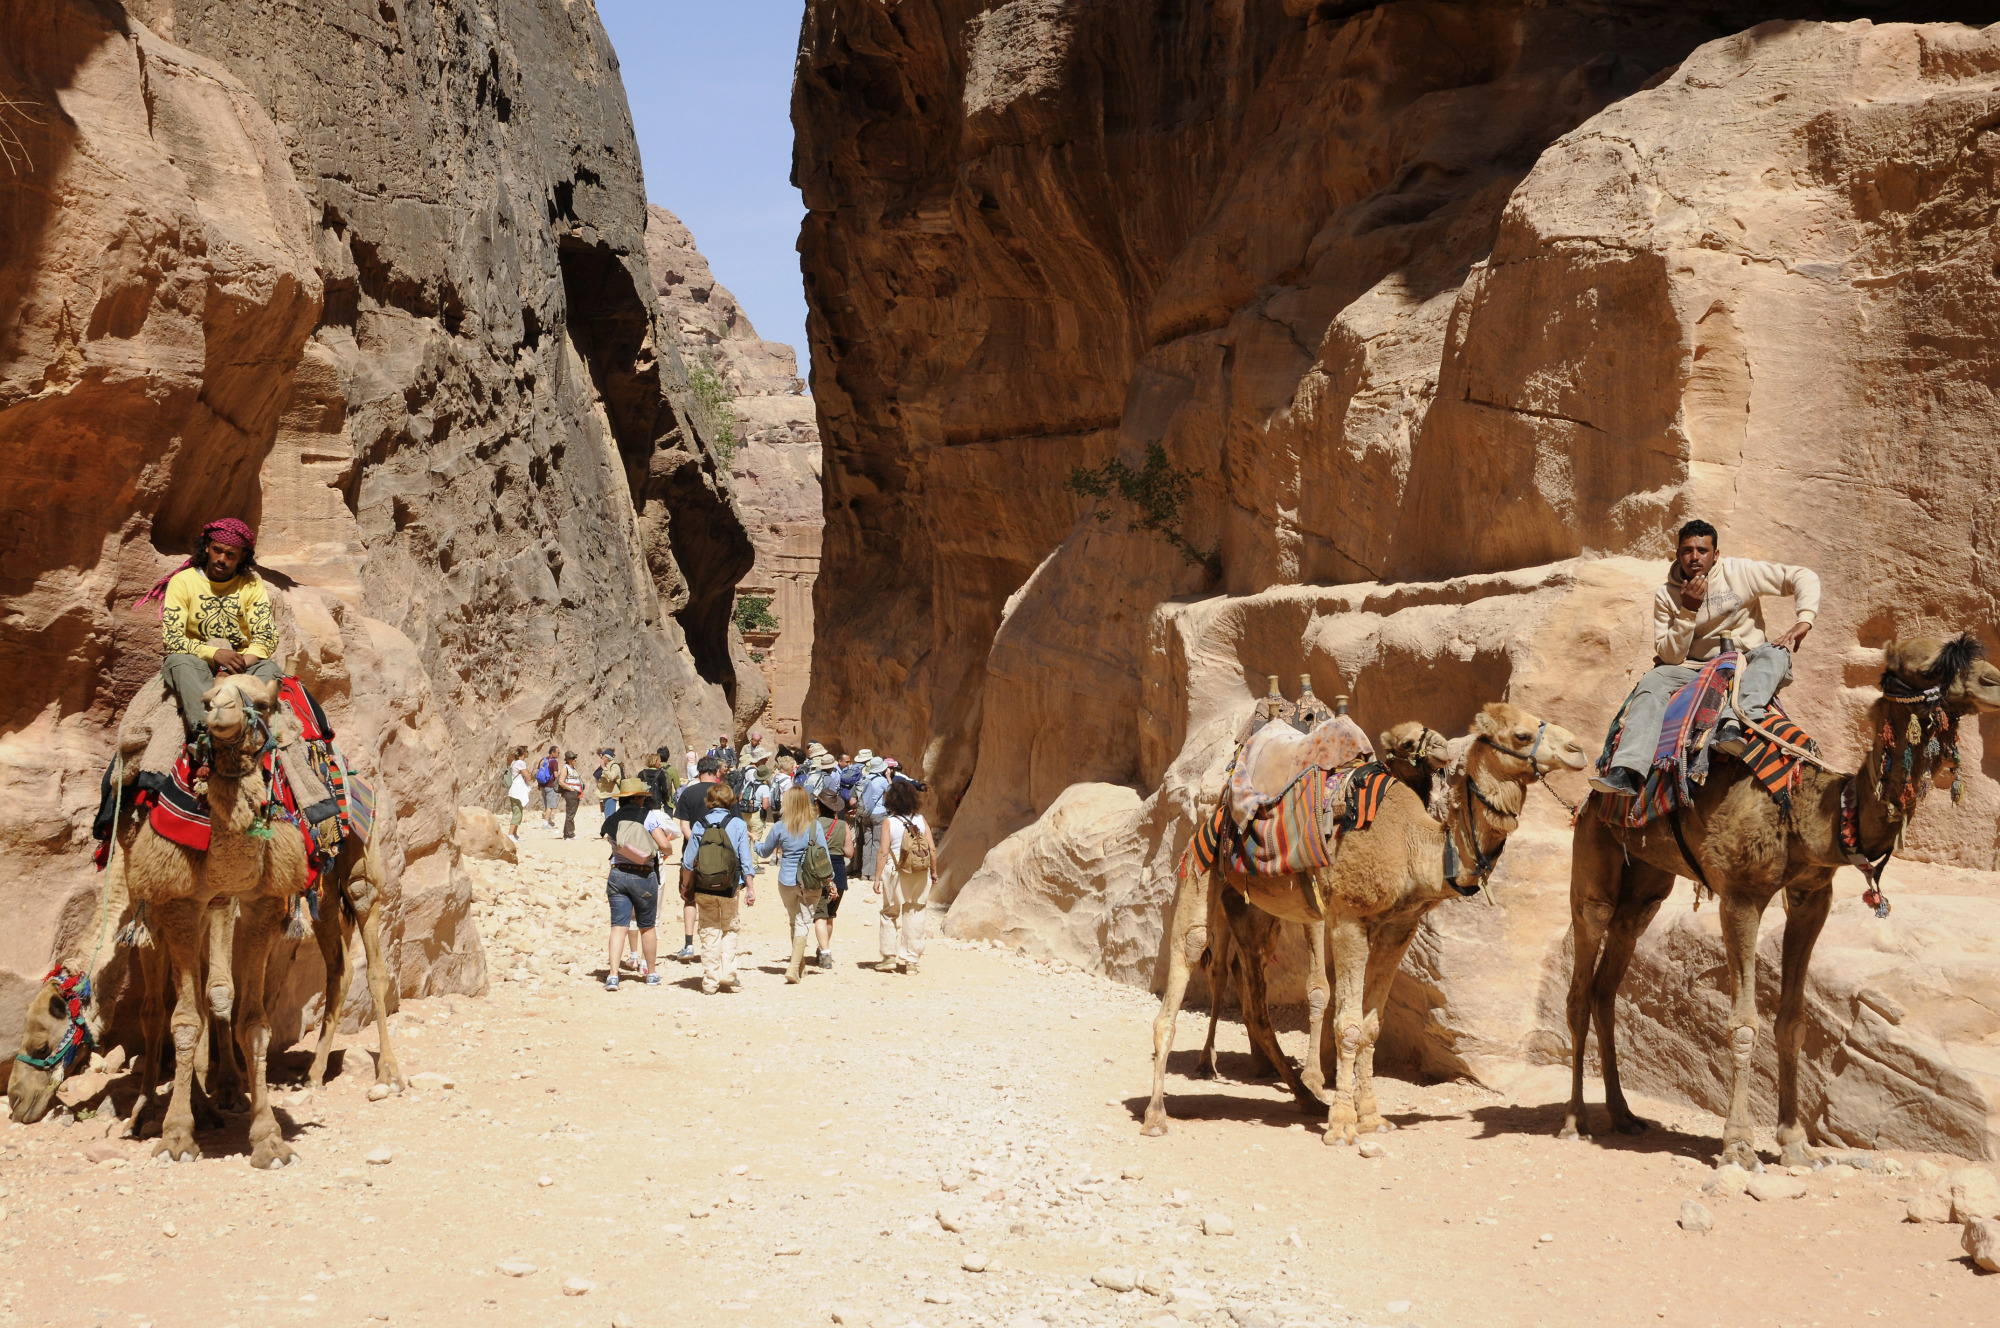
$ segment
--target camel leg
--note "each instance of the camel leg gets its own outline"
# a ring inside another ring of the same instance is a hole
[[[1315,1111],[1324,1105],[1322,1099],[1308,1088],[1297,1070],[1278,1044],[1268,1009],[1264,965],[1253,960],[1242,965],[1242,998],[1245,1027],[1251,1041],[1279,1071],[1285,1083],[1302,1106]],[[1232,933],[1232,943],[1244,956],[1257,956],[1264,952],[1258,941],[1257,911],[1240,895],[1230,891],[1222,897]]]
[[[1226,920],[1221,914],[1219,898],[1211,891],[1207,922],[1208,943],[1206,968],[1210,989],[1210,1017],[1206,1040],[1192,1077],[1206,1079],[1217,1078],[1214,1050],[1224,995],[1231,977],[1232,953]]]
[[[1361,1133],[1387,1133],[1394,1127],[1380,1115],[1373,1085],[1373,1063],[1387,1001],[1397,972],[1423,916],[1419,915],[1379,922],[1368,930],[1363,995],[1362,1039],[1354,1062],[1357,1127]]]
[[[1750,1094],[1758,1020],[1755,989],[1756,949],[1761,916],[1769,897],[1752,898],[1737,892],[1725,892],[1721,898],[1721,920],[1731,981],[1731,1012],[1729,1022],[1729,1042],[1732,1060],[1731,1100],[1723,1138],[1722,1162],[1734,1162],[1749,1171],[1762,1169],[1755,1149]]]
[[[1583,1084],[1590,1026],[1591,991],[1602,946],[1622,883],[1625,854],[1596,815],[1593,807],[1586,807],[1573,832],[1570,897],[1572,922],[1573,967],[1566,1005],[1567,1022],[1572,1044],[1572,1089],[1569,1110],[1557,1137],[1573,1140],[1588,1134]]]
[[[1615,1027],[1615,1001],[1639,940],[1655,916],[1663,898],[1672,889],[1672,874],[1635,863],[1627,872],[1627,887],[1612,915],[1590,993],[1591,1013],[1599,1040],[1606,1105],[1613,1129],[1630,1136],[1644,1133],[1652,1124],[1633,1113],[1623,1094],[1617,1059]]]
[[[1324,954],[1333,969],[1332,996],[1333,1015],[1332,1024],[1337,1060],[1324,1144],[1352,1143],[1356,1137],[1358,1117],[1355,1100],[1356,1071],[1355,1060],[1363,1041],[1364,980],[1367,966],[1368,942],[1363,924],[1357,917],[1336,915],[1325,926]]]
[[[232,902],[207,913],[205,990],[209,1013],[207,1055],[203,1084],[207,1097],[197,1100],[197,1111],[241,1112],[246,1105],[233,1031],[235,942],[240,906]]]
[[[252,1119],[248,1136],[252,1146],[251,1166],[262,1169],[281,1167],[292,1159],[293,1151],[285,1142],[270,1101],[267,1070],[270,1030],[265,1001],[266,976],[270,955],[283,930],[287,902],[279,898],[259,898],[245,905],[240,927],[247,934],[237,984],[241,998],[235,1019],[237,1042],[247,1066]]]
[[[1830,887],[1792,891],[1783,937],[1781,994],[1775,1029],[1778,1066],[1779,1121],[1776,1139],[1781,1148],[1780,1163],[1787,1166],[1820,1165],[1821,1155],[1810,1146],[1798,1118],[1797,1065],[1805,1028],[1804,1013],[1805,988],[1812,952],[1829,910],[1832,896]]]
[[[169,975],[163,944],[157,939],[135,950],[136,975],[140,984],[141,1004],[139,1020],[141,1041],[139,1058],[135,1070],[139,1089],[124,1130],[126,1137],[139,1138],[143,1127],[142,1116],[155,1101],[166,1029],[165,989]]]
[[[1328,1101],[1321,1048],[1330,993],[1327,972],[1327,926],[1323,923],[1306,925],[1309,946],[1307,977],[1308,1033],[1302,1076],[1306,1087],[1320,1104]]]
[[[344,1003],[347,931],[338,889],[333,886],[333,877],[331,872],[322,882],[318,917],[314,925],[315,936],[325,967],[324,1001],[317,1045],[307,1078],[307,1085],[312,1088],[323,1087],[329,1057],[334,1045]]]
[[[383,873],[377,848],[371,843],[365,850],[362,866],[370,886],[365,908],[360,908],[361,918],[360,928],[365,954],[367,978],[374,1009],[378,1041],[376,1083],[386,1083],[398,1091],[406,1086],[395,1056],[387,1022],[389,989],[388,975],[383,956],[380,931],[382,922],[381,909]]]
[[[1169,927],[1167,951],[1168,969],[1159,1011],[1153,1025],[1154,1058],[1152,1095],[1143,1118],[1142,1135],[1157,1137],[1169,1132],[1163,1098],[1167,1063],[1173,1044],[1176,1020],[1182,1004],[1192,969],[1209,945],[1209,933],[1205,924],[1212,885],[1208,876],[1191,870],[1181,881]]]
[[[175,981],[175,999],[170,1022],[176,1057],[173,1087],[160,1138],[152,1153],[184,1161],[200,1157],[200,1150],[194,1138],[193,1083],[197,1046],[203,1034],[199,955],[203,902],[178,898],[162,902],[156,909],[156,936],[166,945]]]

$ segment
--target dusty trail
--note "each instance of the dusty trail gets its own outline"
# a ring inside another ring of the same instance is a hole
[[[1467,1325],[1646,1323],[1695,1326],[1990,1323],[1995,1289],[1958,1252],[1958,1227],[1902,1221],[1920,1175],[1838,1170],[1806,1178],[1806,1198],[1766,1202],[1701,1194],[1720,1125],[1712,1118],[1644,1103],[1666,1126],[1641,1141],[1558,1143],[1560,1087],[1523,1104],[1463,1085],[1385,1081],[1386,1157],[1330,1148],[1272,1084],[1169,1078],[1172,1134],[1141,1139],[1153,998],[1074,972],[935,940],[917,976],[871,972],[874,917],[864,890],[843,911],[836,969],[787,988],[782,913],[772,888],[746,916],[746,991],[703,998],[692,967],[668,962],[665,984],[606,993],[595,979],[496,980],[492,996],[407,1002],[393,1023],[413,1089],[383,1102],[366,1101],[371,1034],[345,1037],[344,1071],[320,1094],[280,1090],[300,1162],[277,1174],[249,1170],[242,1123],[201,1139],[207,1158],[178,1166],[144,1160],[149,1144],[116,1143],[110,1162],[85,1161],[92,1123],[0,1127],[0,1325],[568,1324],[781,1324],[835,1322],[942,1325]],[[520,867],[489,870],[505,901],[526,899],[517,880],[553,895],[547,968],[602,947],[601,851],[593,840],[564,844],[530,828]],[[1675,1222],[1687,1197],[1715,1210],[1713,1234],[1684,1233]],[[1224,1025],[1224,1073],[1242,1073],[1249,1057],[1239,1027]],[[1183,1019],[1175,1070],[1191,1068],[1202,1018]],[[309,1057],[291,1052],[282,1072],[297,1077]]]

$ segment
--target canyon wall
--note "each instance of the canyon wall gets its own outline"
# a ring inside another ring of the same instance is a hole
[[[728,481],[688,407],[688,378],[660,321],[646,259],[644,186],[615,56],[591,7],[544,0],[334,3],[305,9],[271,0],[133,0],[127,5],[0,0],[0,114],[11,153],[0,218],[0,436],[14,461],[0,481],[7,531],[0,557],[0,666],[11,683],[0,723],[0,853],[9,868],[0,941],[0,1045],[16,1036],[24,995],[89,916],[89,827],[117,715],[159,665],[158,615],[130,607],[214,516],[237,514],[259,530],[258,556],[278,594],[284,656],[328,704],[346,754],[380,786],[392,878],[391,951],[402,993],[482,989],[487,978],[452,835],[456,806],[497,804],[501,753],[516,742],[651,747],[729,728],[743,649],[729,628],[734,586],[753,556]]]
[[[1723,551],[1815,566],[1828,594],[1786,704],[1842,764],[1858,762],[1883,642],[1910,631],[1971,631],[1995,645],[1992,166],[2000,29],[1839,21],[1870,6],[1581,4],[1218,5],[1191,9],[1038,0],[878,7],[825,0],[809,5],[795,106],[831,558],[847,570],[819,590],[820,641],[889,689],[817,673],[805,716],[814,732],[882,732],[925,759],[950,829],[940,879],[954,934],[1000,937],[1141,983],[1153,980],[1175,862],[1267,672],[1348,694],[1369,733],[1410,717],[1460,733],[1479,702],[1505,696],[1596,741],[1650,656],[1647,606],[1680,520],[1703,515],[1721,528]],[[1863,917],[1847,871],[1814,983],[1810,1114],[1823,1137],[1984,1153],[2000,1150],[1999,970],[2000,724],[1965,723],[1966,801],[1927,803],[1906,844],[1895,918]],[[1431,915],[1398,982],[1384,1056],[1421,1069],[1519,1087],[1566,1058],[1567,816],[1541,793],[1496,882],[1500,907],[1450,905]],[[1636,1045],[1627,1082],[1714,1108],[1722,1076],[1719,942],[1702,915],[1682,913],[1643,946],[1620,1017]],[[1154,446],[1191,484],[1169,525],[1207,559],[1184,557],[1114,500],[1103,523],[1063,488],[1072,467],[1114,456],[1137,468]]]
[[[766,599],[778,627],[746,633],[745,648],[767,684],[768,700],[761,710],[748,710],[747,726],[762,729],[768,741],[796,742],[810,676],[813,642],[812,608],[823,524],[819,438],[814,401],[804,392],[792,347],[762,340],[733,294],[716,280],[687,226],[665,208],[649,204],[646,227],[647,254],[662,315],[691,374],[704,374],[710,409],[726,412],[734,449],[729,461],[731,480],[746,520],[757,560],[736,587],[738,595]]]

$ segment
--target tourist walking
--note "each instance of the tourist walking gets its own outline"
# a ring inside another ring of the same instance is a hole
[[[524,745],[517,745],[511,754],[508,768],[511,773],[511,780],[508,787],[509,814],[510,820],[509,839],[518,843],[518,837],[530,795],[527,775],[528,767],[525,759],[528,748]]]
[[[834,923],[841,903],[849,888],[849,861],[853,839],[852,827],[842,818],[844,803],[837,789],[828,788],[818,794],[819,823],[832,858],[833,878],[823,893],[823,898],[815,916],[818,964],[824,970],[832,970],[834,965],[831,941]]]
[[[671,822],[664,812],[646,806],[647,788],[640,780],[628,779],[619,784],[616,810],[604,819],[601,834],[610,843],[612,852],[607,888],[610,916],[605,986],[608,991],[618,990],[620,962],[627,944],[627,929],[636,927],[641,948],[641,970],[650,986],[658,984],[656,926],[660,889],[660,862],[672,852]]]
[[[566,808],[561,838],[572,839],[576,838],[575,818],[580,806],[583,790],[583,782],[581,774],[574,764],[577,759],[577,752],[565,751],[558,786]]]
[[[863,762],[863,777],[849,799],[855,808],[855,821],[862,837],[862,874],[872,880],[878,879],[880,829],[887,814],[885,796],[892,783],[886,776],[884,761],[864,749],[857,757],[857,762]]]
[[[733,811],[734,793],[724,782],[705,784],[705,808],[687,842],[682,859],[681,892],[684,902],[694,906],[703,972],[701,990],[711,996],[723,988],[741,989],[736,964],[740,920],[738,894],[743,905],[755,906],[754,851],[742,819]]]
[[[536,795],[541,807],[544,827],[551,830],[555,829],[555,812],[559,804],[560,794],[558,783],[560,777],[561,759],[559,748],[552,745],[537,766],[535,774]]]
[[[719,763],[716,758],[705,756],[697,759],[694,778],[678,792],[673,808],[672,815],[683,837],[690,842],[695,838],[693,826],[702,819],[707,809],[706,792],[718,782]],[[683,900],[684,945],[673,957],[685,961],[693,960],[696,956],[694,945],[697,926],[697,910],[692,900]]]
[[[646,787],[652,806],[663,813],[668,812],[672,806],[670,787],[667,772],[662,766],[662,759],[656,752],[646,755],[644,766],[637,777]]]
[[[780,894],[791,927],[792,952],[785,981],[796,984],[801,978],[806,952],[823,899],[823,894],[833,875],[830,849],[815,813],[813,802],[803,789],[789,789],[782,797],[778,817],[756,850],[761,858],[768,859],[774,852],[780,855],[778,879]]]
[[[607,747],[600,750],[600,760],[594,774],[597,795],[604,815],[609,816],[617,810],[618,800],[617,789],[626,777],[621,763],[615,759],[615,749]]]
[[[887,788],[874,888],[881,897],[879,939],[882,958],[877,971],[915,972],[924,947],[924,925],[935,860],[935,846],[924,818],[918,811],[918,793],[909,781],[897,781]]]

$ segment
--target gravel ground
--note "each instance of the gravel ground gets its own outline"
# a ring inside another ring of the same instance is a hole
[[[1904,1222],[1909,1199],[1938,1190],[1953,1159],[1873,1155],[1801,1179],[1802,1198],[1754,1199],[1712,1179],[1719,1121],[1684,1109],[1634,1102],[1663,1124],[1643,1139],[1558,1143],[1562,1075],[1509,1099],[1468,1084],[1384,1081],[1383,1109],[1401,1128],[1366,1151],[1334,1148],[1271,1082],[1245,1082],[1247,1041],[1225,1023],[1220,1081],[1187,1080],[1205,1017],[1183,1018],[1164,1140],[1141,1139],[1153,997],[986,947],[934,941],[918,975],[873,972],[874,911],[864,889],[843,909],[834,970],[783,983],[789,945],[774,888],[746,913],[745,991],[702,997],[696,965],[666,961],[663,985],[602,990],[602,848],[528,829],[519,867],[478,864],[495,981],[489,997],[408,1001],[392,1021],[410,1090],[371,1103],[373,1032],[349,1035],[326,1090],[278,1089],[299,1161],[275,1174],[248,1169],[244,1117],[201,1139],[204,1159],[180,1165],[148,1160],[149,1143],[102,1139],[97,1120],[0,1126],[0,1325],[535,1324],[764,1324],[1213,1326],[1632,1324],[1704,1325],[1989,1324],[1999,1286],[1961,1256],[1957,1225]],[[295,1085],[310,1058],[302,1048],[282,1055],[276,1077]],[[1679,1225],[1690,1199],[1713,1215],[1705,1235]]]

